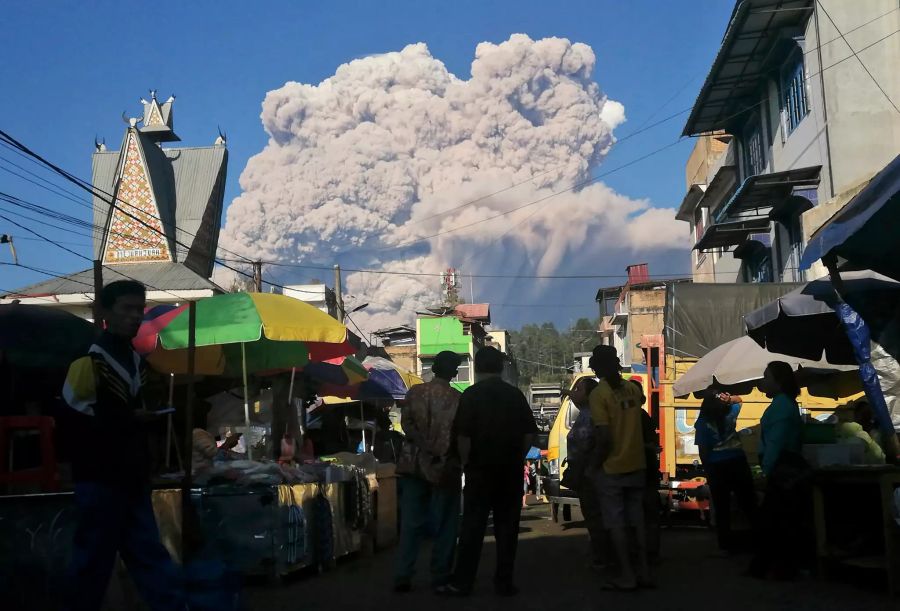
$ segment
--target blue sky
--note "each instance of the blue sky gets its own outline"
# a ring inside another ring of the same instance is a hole
[[[338,65],[365,55],[397,50],[410,43],[422,42],[458,76],[467,78],[476,45],[481,41],[501,42],[519,31],[535,39],[554,35],[589,44],[598,56],[594,77],[609,97],[625,104],[628,121],[616,131],[619,137],[691,105],[714,56],[733,6],[729,0],[661,1],[657,0],[545,2],[522,0],[514,2],[253,2],[6,2],[0,10],[5,33],[0,74],[0,127],[78,176],[89,179],[94,136],[105,137],[110,148],[118,148],[123,133],[122,110],[136,116],[149,87],[158,88],[161,99],[175,93],[175,128],[185,146],[212,144],[218,125],[227,133],[230,156],[225,204],[239,193],[238,178],[248,158],[262,149],[267,139],[258,117],[265,93],[291,80],[315,84],[333,74]],[[684,164],[693,142],[687,141],[603,179],[609,185],[632,198],[650,198],[656,206],[677,206],[684,193]],[[677,140],[687,115],[681,116],[616,146],[598,171],[603,173]],[[15,234],[21,262],[65,273],[88,267],[85,261],[40,242],[22,239],[28,234],[0,220],[0,233]],[[89,211],[0,170],[0,190],[88,219]],[[40,274],[0,266],[0,289],[12,289],[43,278]],[[27,223],[57,240],[86,244],[86,239]],[[3,148],[0,156],[35,171],[29,163]],[[88,247],[69,246],[89,256]],[[12,209],[0,203],[0,215]],[[528,318],[542,319],[540,310]],[[4,250],[0,261],[10,260]]]

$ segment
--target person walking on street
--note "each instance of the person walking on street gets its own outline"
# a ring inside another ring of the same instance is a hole
[[[606,582],[603,589],[634,590],[639,586],[650,586],[646,533],[643,506],[646,483],[646,463],[642,419],[642,393],[634,384],[626,383],[620,373],[620,363],[614,347],[602,345],[594,348],[589,365],[601,380],[590,396],[591,417],[596,430],[597,440],[596,464],[591,473],[599,490],[604,523],[609,532],[621,571],[619,579]],[[630,544],[628,527],[632,528],[635,535],[636,549]],[[634,565],[633,556],[637,557],[637,571]]]
[[[512,596],[518,593],[513,581],[514,565],[518,540],[524,463],[537,429],[529,404],[522,392],[500,378],[504,364],[503,353],[492,347],[484,347],[475,354],[475,372],[481,379],[463,393],[456,419],[458,446],[465,473],[463,518],[456,569],[451,584],[438,592],[456,597],[471,593],[479,563],[489,514],[493,511],[493,522],[497,551],[497,564],[494,579],[495,591],[502,596]]]
[[[95,611],[101,608],[117,553],[123,559],[138,590],[153,611],[167,611],[184,608],[183,596],[176,567],[161,542],[152,506],[149,482],[149,449],[144,425],[156,417],[143,407],[142,390],[146,376],[144,364],[130,345],[142,322],[145,305],[145,287],[136,281],[119,281],[106,285],[98,296],[106,329],[86,355],[71,364],[62,395],[72,411],[69,415],[80,443],[72,459],[77,515],[65,609]]]
[[[461,360],[455,352],[443,351],[436,356],[432,366],[434,377],[430,382],[414,386],[407,392],[406,405],[402,412],[401,423],[405,436],[398,465],[401,527],[400,548],[395,569],[394,590],[399,593],[409,592],[420,548],[430,526],[434,531],[431,565],[431,581],[433,589],[446,585],[451,575],[458,529],[460,506],[461,471],[453,437],[453,428],[461,393],[450,385],[450,381],[456,376]]]
[[[742,404],[741,396],[717,392],[710,387],[705,393],[695,425],[696,433],[695,442],[699,449],[700,458],[706,473],[715,513],[716,529],[719,549],[726,554],[735,551],[736,545],[731,528],[731,497],[733,492],[741,509],[752,525],[755,521],[757,506],[752,474],[736,428]]]

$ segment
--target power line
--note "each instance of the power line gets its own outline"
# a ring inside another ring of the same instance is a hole
[[[824,6],[821,1],[817,0],[817,4],[828,18],[833,26],[857,60],[876,86],[899,115],[900,113],[900,109],[894,102],[853,48]]]
[[[529,183],[540,177],[565,167],[569,164],[563,164],[538,173],[522,181],[454,207],[438,212],[424,218],[410,221],[404,224],[405,227],[413,226],[444,215],[478,203],[522,185]],[[691,110],[691,106],[679,111],[645,127],[642,127],[631,133],[619,139],[616,139],[614,143],[618,145],[661,124],[671,120]]]
[[[63,250],[88,261],[93,262],[91,258],[76,252],[44,236],[39,233],[0,214],[0,218],[30,233]],[[140,283],[143,284],[152,290],[163,292],[168,294],[178,300],[183,300],[181,297],[167,290],[158,288],[146,283],[142,282]],[[110,271],[126,279],[138,282],[140,282],[134,278],[123,273],[111,266],[106,266]],[[68,279],[78,283],[75,279],[67,278]]]
[[[69,281],[89,287],[93,290],[93,285],[88,283],[73,279],[55,272],[19,263],[14,263],[0,262],[0,265],[11,267],[18,267],[49,276],[57,279]]]
[[[80,188],[89,192],[111,206],[155,233],[168,239],[165,233],[120,207],[112,200],[122,201],[117,197],[95,187],[88,182],[77,177],[48,161],[2,130],[0,130],[0,141],[5,140],[42,163]],[[254,278],[253,274],[244,271],[226,264],[214,257],[214,261],[226,268],[247,278]],[[175,244],[189,251],[190,247],[182,243],[176,237],[172,239]],[[244,263],[254,263],[254,262],[236,253],[231,253],[244,259]],[[272,286],[284,289],[284,285],[268,282]],[[112,198],[107,199],[98,194],[98,191]],[[158,218],[146,215],[151,218]],[[127,202],[122,202],[130,206]],[[178,228],[176,226],[176,235]],[[121,275],[125,275],[115,271]]]
[[[353,320],[349,315],[345,313],[345,318],[351,322],[356,330],[360,333],[360,337],[361,339],[365,339],[366,335]]]
[[[381,249],[377,250],[395,250],[437,237],[451,233],[502,217],[522,209],[536,205],[557,196],[591,184],[618,171],[645,160],[650,157],[673,147],[681,142],[683,137],[673,142],[600,175],[579,182],[565,189],[551,193],[543,197],[490,217],[459,226],[427,236]]]
[[[554,193],[546,197],[513,209],[500,214],[465,225],[453,228],[420,238],[399,244],[375,250],[382,251],[394,250],[432,239],[433,238],[463,229],[504,216],[523,208],[546,200],[559,194],[574,190],[607,176],[611,173],[638,162],[658,153],[665,149],[675,145],[682,140],[679,140],[626,164],[616,168],[607,173],[603,174],[597,176],[575,184],[569,188]],[[768,96],[759,102],[741,110],[722,120],[726,121],[740,115],[753,109],[769,100]],[[452,211],[483,200],[491,196],[489,195],[469,203],[457,207],[432,216],[427,218],[433,218]],[[845,60],[841,60],[823,69],[818,73],[809,75],[805,80],[808,80],[822,72],[839,64]],[[862,25],[857,28],[858,29],[885,16],[890,14],[895,11],[892,10],[877,17]],[[891,34],[870,44],[861,50],[867,49],[884,40],[894,34]],[[825,43],[821,43],[809,51],[811,52],[838,39],[833,39]],[[664,119],[661,122],[664,122],[691,109],[691,107]],[[408,223],[404,226],[421,222],[428,219],[422,219],[413,223]],[[634,135],[646,130],[638,130]],[[500,191],[501,192],[512,188],[512,186]],[[652,125],[645,129],[653,127]],[[345,254],[346,252],[338,254]]]
[[[613,278],[627,278],[628,274],[591,274],[557,275],[493,274],[461,274],[465,277],[499,279],[590,279]],[[380,270],[361,268],[342,267],[342,271],[383,275],[441,277],[442,273],[426,272],[409,272],[389,270]],[[283,263],[263,260],[262,264],[278,267],[325,270],[331,269],[330,267],[298,264]],[[650,278],[669,279],[680,279],[690,275],[690,271],[685,274],[677,274],[679,273],[649,275]]]
[[[148,214],[135,206],[100,188],[74,175],[49,161],[26,146],[4,131],[0,129],[0,142],[4,141],[37,160],[70,182],[110,205],[112,209],[118,210],[133,220],[162,236],[168,238],[163,232],[150,225],[145,221],[128,212],[114,202],[118,201],[144,214],[152,220],[162,221],[159,217]],[[248,258],[220,247],[223,251],[243,259],[247,263],[254,263]],[[176,226],[176,236],[179,231],[194,238],[198,236]],[[178,241],[177,237],[173,237],[173,241],[180,246],[190,251],[190,247]],[[101,193],[109,198],[101,197]]]

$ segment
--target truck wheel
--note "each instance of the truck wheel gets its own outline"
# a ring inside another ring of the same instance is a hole
[[[563,506],[563,520],[567,522],[572,520],[571,509],[571,505],[567,504]]]

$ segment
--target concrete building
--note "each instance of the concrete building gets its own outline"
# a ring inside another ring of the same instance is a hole
[[[573,355],[573,364],[571,370],[572,374],[587,373],[592,371],[589,364],[590,359],[592,355],[592,352],[575,352]]]
[[[337,318],[337,309],[335,293],[333,289],[329,288],[323,283],[317,283],[313,284],[291,285],[283,287],[282,293],[286,296],[292,297],[309,304],[332,317]]]
[[[411,372],[419,372],[419,364],[417,356],[417,337],[415,328],[403,325],[374,331],[373,336],[378,338],[387,357],[399,366]]]
[[[646,264],[627,266],[628,280],[625,285],[603,288],[598,291],[596,298],[601,307],[601,319],[599,327],[600,343],[616,347],[622,367],[627,371],[644,371],[646,366],[644,349],[648,347],[661,347],[663,330],[665,325],[664,318],[666,299],[666,287],[673,282],[682,282],[686,280],[674,280],[652,281],[649,276],[649,270]],[[581,369],[587,364],[582,357]]]
[[[900,139],[900,114],[894,105],[900,100],[900,37],[890,36],[900,29],[900,17],[895,0],[742,0],[736,4],[719,50],[682,133],[701,137],[688,161],[688,186],[677,218],[690,224],[695,243],[692,261],[696,279],[706,282],[794,282],[808,279],[797,269],[806,239],[846,201],[851,193],[896,156]]]
[[[493,330],[487,332],[487,337],[484,345],[491,346],[501,351],[506,357],[502,378],[509,383],[517,386],[519,382],[519,372],[517,363],[512,348],[510,336],[509,332],[505,330]]]
[[[221,221],[228,154],[224,137],[220,135],[211,147],[163,148],[163,144],[180,140],[173,130],[173,96],[161,104],[152,91],[150,101],[143,100],[143,116],[130,119],[119,151],[109,151],[104,144],[94,144],[92,183],[96,190],[93,200],[93,224],[104,229],[95,233],[92,258],[101,262],[103,284],[125,279],[138,280],[147,286],[149,304],[177,303],[213,295],[224,291],[210,280],[214,266]],[[27,286],[0,297],[0,303],[18,302],[65,309],[85,318],[91,318],[94,298],[94,269],[86,270]]]
[[[416,323],[417,363],[416,373],[428,381],[432,377],[431,366],[436,355],[445,350],[457,353],[462,359],[457,376],[452,382],[454,387],[462,391],[474,383],[474,358],[477,351],[485,345],[487,337],[486,325],[490,324],[490,304],[459,304],[461,305],[430,309],[430,314],[419,314]]]

